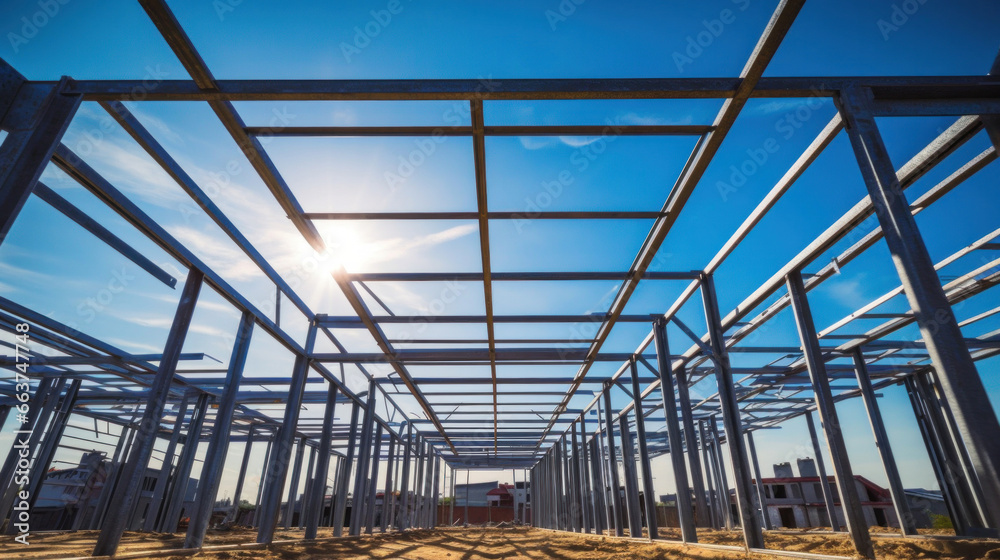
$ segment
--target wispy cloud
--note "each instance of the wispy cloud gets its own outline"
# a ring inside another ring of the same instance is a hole
[[[865,274],[860,274],[852,278],[838,279],[827,282],[825,286],[831,297],[838,303],[846,308],[852,309],[857,309],[869,303],[873,299],[865,294]]]

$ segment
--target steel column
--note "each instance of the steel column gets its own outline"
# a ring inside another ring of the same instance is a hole
[[[740,410],[734,388],[734,381],[725,340],[725,330],[722,326],[713,276],[705,273],[701,280],[702,297],[713,357],[716,366],[715,373],[722,414],[734,475],[737,504],[746,548],[765,548],[761,527],[753,507],[753,494],[747,454],[743,443]],[[723,488],[725,500],[728,503],[728,492]],[[726,503],[726,516],[731,519]]]
[[[199,482],[195,507],[191,514],[185,541],[185,548],[201,548],[211,517],[229,448],[230,435],[237,396],[255,323],[251,314],[243,312],[237,332],[236,339],[230,360],[226,379],[216,413],[213,430],[206,454]],[[244,464],[237,490],[242,484],[242,476],[245,472]],[[234,498],[238,508],[238,494]],[[247,446],[248,450],[251,442],[248,438]]]
[[[368,481],[368,462],[372,452],[372,435],[371,431],[375,421],[375,382],[371,381],[368,386],[368,395],[365,401],[365,414],[361,422],[361,440],[358,446],[358,461],[354,471],[354,490],[351,494],[351,523],[348,533],[353,537],[361,534],[361,525],[364,520],[361,514],[364,510],[365,488]]]
[[[677,399],[683,426],[683,436],[687,453],[687,459],[690,470],[691,486],[693,490],[695,502],[695,522],[698,527],[708,527],[712,526],[711,517],[703,475],[702,463],[699,451],[697,432],[694,425],[692,409],[690,400],[687,373],[685,368],[681,366],[676,376]],[[692,532],[696,536],[696,531]]]
[[[639,493],[637,473],[635,461],[635,449],[628,423],[628,413],[619,415],[619,425],[621,433],[621,447],[623,468],[625,475],[626,500],[630,537],[642,538],[643,534],[642,514],[639,502]]]
[[[248,429],[248,434],[241,463],[240,472],[238,477],[233,499],[233,509],[226,519],[228,520],[230,515],[234,524],[238,521],[242,492],[249,464],[255,432],[255,425],[251,424]]]
[[[913,516],[907,500],[898,469],[872,385],[863,354],[861,348],[857,348],[853,354],[856,375],[862,399],[865,405],[876,446],[879,452],[883,467],[888,480],[889,488],[893,503],[903,535],[914,535],[918,534]]]
[[[714,528],[722,528],[724,524],[719,508],[718,495],[715,489],[715,478],[714,474],[717,470],[714,464],[713,457],[706,424],[705,420],[699,420],[698,425],[701,438],[701,448],[704,461],[705,473],[712,525]]]
[[[299,515],[295,524],[297,528],[305,529],[305,518],[311,506],[312,494],[312,485],[315,478],[314,468],[315,468],[317,449],[314,447],[309,447],[309,458],[305,473],[305,481],[303,487],[303,491],[300,498],[299,511]]]
[[[591,474],[593,482],[594,517],[596,533],[604,536],[605,531],[609,529],[608,521],[609,517],[607,502],[607,487],[604,482],[604,478],[599,443],[600,438],[599,435],[593,437],[590,442],[590,453],[591,457],[590,464]]]
[[[384,485],[384,494],[382,507],[380,517],[380,528],[383,533],[387,531],[389,524],[389,520],[392,516],[394,491],[394,469],[396,465],[395,455],[397,450],[396,444],[397,438],[394,433],[390,432],[389,445],[387,457],[386,477]]]
[[[136,445],[132,446],[123,468],[121,481],[125,486],[111,497],[108,510],[111,514],[103,524],[93,552],[93,556],[111,556],[115,554],[128,522],[128,516],[137,502],[157,433],[174,374],[200,291],[204,275],[196,269],[190,269],[179,301],[156,374],[148,392],[148,397],[136,439]]]
[[[668,435],[670,457],[675,480],[677,506],[682,542],[696,543],[698,539],[694,523],[688,474],[686,469],[674,389],[675,385],[666,330],[666,320],[659,318],[653,323],[653,335],[657,358],[657,367],[660,379],[660,387]],[[630,364],[632,375],[632,384],[637,414],[637,429],[640,440],[640,450],[645,454],[645,431],[641,427],[642,408],[637,367],[634,358]],[[651,537],[655,539],[655,504],[651,531]],[[645,460],[644,468],[650,468],[648,456]],[[682,385],[678,379],[677,387]],[[649,489],[653,488],[650,480]]]
[[[161,520],[159,526],[160,532],[173,533],[177,531],[177,527],[183,510],[188,484],[195,460],[210,396],[206,393],[202,393],[198,397],[178,461],[164,505],[165,514]]]
[[[267,439],[267,444],[265,448],[264,460],[258,482],[258,490],[254,505],[254,514],[252,520],[252,526],[259,527],[261,512],[262,500],[265,483],[268,473],[268,466],[270,463],[271,453],[273,449],[273,443],[275,438],[275,434],[271,434]]]
[[[756,491],[763,527],[768,530],[772,529],[770,518],[768,513],[766,495],[760,467],[756,450],[752,431],[746,431],[747,446],[754,473]]]
[[[282,420],[275,438],[267,470],[267,480],[264,484],[264,492],[262,497],[260,523],[257,538],[257,543],[271,543],[273,538],[278,519],[280,504],[288,469],[288,460],[296,432],[302,400],[309,369],[309,356],[312,352],[316,339],[317,327],[314,321],[309,326],[303,354],[296,356],[289,385],[289,394]]]
[[[580,462],[583,496],[583,510],[584,529],[586,533],[598,532],[597,527],[596,514],[595,499],[592,481],[591,470],[591,465],[592,457],[587,439],[588,434],[586,424],[586,412],[580,417]]]
[[[605,403],[605,421],[608,456],[607,460],[610,476],[609,485],[612,496],[613,522],[616,536],[624,536],[624,523],[618,476],[617,462],[615,454],[614,426],[612,418],[611,397],[611,382],[605,381],[603,394]]]
[[[412,424],[407,424],[407,434],[405,438],[401,443],[403,447],[403,457],[402,470],[400,489],[400,506],[396,524],[397,530],[405,530],[410,527],[409,518],[410,496],[409,498],[410,486],[411,454],[413,443],[413,433]]]
[[[373,442],[374,448],[372,458],[370,462],[371,466],[367,490],[364,502],[364,516],[365,532],[369,535],[373,533],[375,516],[375,503],[377,499],[377,494],[378,476],[380,468],[380,462],[382,444],[383,428],[381,423],[377,423]]]
[[[291,472],[291,477],[288,483],[288,488],[284,513],[283,526],[286,530],[291,528],[297,499],[299,495],[298,490],[302,468],[302,464],[307,441],[306,437],[300,437],[297,442],[293,465]]]
[[[942,390],[953,410],[957,428],[967,449],[983,491],[982,503],[987,512],[988,526],[997,529],[1000,518],[1000,424],[968,349],[964,338],[905,197],[874,118],[872,93],[870,89],[848,87],[836,98],[842,115],[887,245],[891,253],[906,296],[915,315],[928,353],[938,375]]]
[[[832,532],[840,531],[832,489],[829,483],[821,450],[811,411],[809,411],[804,414],[814,452],[814,455],[825,505],[828,515]]]
[[[874,558],[874,551],[857,492],[854,478],[831,390],[830,385],[802,279],[800,272],[792,272],[786,279],[790,300],[801,342],[804,356],[812,384],[817,409],[825,434],[846,524],[857,553],[866,558]]]
[[[717,417],[714,415],[709,418],[708,423],[713,435],[713,454],[716,479],[716,484],[719,497],[720,513],[722,517],[723,525],[727,530],[733,530],[733,518],[729,498],[728,485],[723,456],[722,458],[721,439],[718,430],[718,424]],[[751,505],[752,503],[752,493],[751,495]]]
[[[350,485],[350,474],[357,448],[357,436],[359,428],[358,421],[361,405],[355,402],[352,406],[350,421],[350,429],[348,437],[348,446],[346,455],[342,461],[334,483],[336,488],[333,509],[333,534],[337,537],[342,536],[345,521],[348,492]]]
[[[319,455],[311,490],[313,497],[310,503],[310,509],[306,513],[305,532],[304,539],[316,539],[321,515],[324,506],[326,483],[328,476],[333,435],[332,435],[338,391],[336,383],[328,382],[328,388],[327,399],[324,411],[322,433],[319,443]]]
[[[29,498],[29,511],[34,507],[40,494],[41,487],[44,482],[75,405],[81,383],[80,379],[75,379],[70,384],[63,395],[59,410],[55,412],[48,431],[45,436],[42,449],[31,466],[31,475],[28,486]],[[15,534],[13,522],[7,527],[11,534]]]

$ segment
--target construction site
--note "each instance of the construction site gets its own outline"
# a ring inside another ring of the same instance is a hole
[[[0,13],[0,236],[0,557],[14,559],[152,558],[341,559],[979,559],[1000,555],[1000,166],[1000,7],[991,2],[744,0],[705,2],[363,2],[359,3],[127,0],[117,3],[13,0]]]

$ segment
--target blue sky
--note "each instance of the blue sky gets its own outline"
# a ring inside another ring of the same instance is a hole
[[[472,78],[477,79],[735,76],[740,72],[776,2],[732,0],[701,2],[561,2],[495,2],[373,1],[333,7],[328,2],[201,1],[169,3],[216,78]],[[351,309],[327,273],[330,262],[343,262],[352,272],[481,270],[476,222],[317,223],[333,249],[319,258],[299,236],[207,105],[193,102],[129,103],[131,110],[318,313],[349,314]],[[151,278],[34,197],[0,249],[0,294],[132,352],[160,352],[179,293]],[[890,0],[846,1],[809,1],[765,73],[769,76],[984,74],[996,54],[1000,6],[992,2],[929,0],[902,21]],[[486,141],[490,210],[659,210],[696,140],[692,137],[588,138],[491,138]],[[269,139],[264,147],[307,211],[473,211],[476,206],[470,139]],[[836,112],[830,100],[760,99],[749,102],[657,256],[653,270],[700,270]],[[186,73],[136,2],[69,2],[43,18],[35,1],[11,0],[0,5],[0,55],[29,79],[187,78]],[[274,286],[95,103],[84,103],[63,141],[262,309],[273,309]],[[866,194],[849,145],[841,133],[716,274],[722,311],[726,313]],[[652,222],[588,221],[568,223],[528,220],[491,222],[493,271],[626,270]],[[486,124],[710,124],[721,104],[718,100],[485,102]],[[236,107],[249,126],[469,124],[468,106],[461,102],[240,102]],[[995,162],[917,217],[933,259],[938,261],[997,228]],[[820,329],[899,285],[886,249],[881,242],[809,295]],[[494,283],[496,314],[581,313],[606,310],[615,282]],[[482,314],[485,307],[480,283],[375,284],[375,289],[397,314]],[[882,401],[907,486],[935,487],[904,393],[892,387]],[[58,170],[49,167],[42,180],[182,280],[181,266]],[[239,315],[221,297],[205,289],[185,351],[206,352],[226,364]],[[917,118],[879,120],[897,168],[954,120]],[[762,465],[812,454],[801,419],[757,436]],[[883,482],[859,401],[840,406],[857,472]],[[260,332],[252,344],[246,377],[286,375],[293,357]],[[685,287],[683,282],[648,281],[640,284],[625,313],[662,313]],[[485,338],[485,326],[386,326],[390,338]],[[981,133],[908,191],[910,201],[990,145]],[[580,325],[498,325],[498,338],[564,338],[579,333]],[[610,352],[633,351],[649,326],[621,324],[603,347]],[[786,311],[758,339],[759,344],[798,345],[790,314]],[[99,308],[90,304],[116,273],[134,276],[127,289]],[[769,140],[779,148],[741,182],[732,173]],[[300,343],[306,336],[305,320],[286,300],[281,323]],[[371,337],[359,330],[336,331],[350,351],[377,351]],[[946,278],[967,272],[997,255],[984,250],[941,271]],[[501,365],[499,375],[572,376],[576,367],[553,367],[540,371]],[[960,320],[997,305],[988,293],[955,308]],[[413,368],[413,375],[488,375],[488,368]],[[997,359],[979,363],[994,400],[1000,393]],[[695,298],[679,314],[686,323],[702,331],[701,303]],[[851,243],[845,240],[806,270],[814,272]],[[996,316],[966,333],[977,337],[999,327]],[[676,352],[688,346],[679,330],[669,330]],[[348,369],[348,383],[358,391],[365,385],[360,374]],[[597,364],[590,375],[612,374],[619,364]],[[879,310],[900,310],[906,301],[899,296]],[[696,397],[712,393],[709,382],[694,387]],[[588,404],[590,394],[574,397],[571,409]],[[672,487],[667,474],[657,480],[658,491]],[[899,339],[917,339],[915,328],[897,333]],[[399,397],[403,409],[415,410],[414,399]],[[334,351],[322,338],[317,351]],[[701,33],[708,45],[691,47]]]

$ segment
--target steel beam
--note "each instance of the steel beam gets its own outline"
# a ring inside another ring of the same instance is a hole
[[[229,361],[228,373],[222,395],[218,402],[211,439],[208,446],[203,467],[199,481],[195,507],[191,513],[184,548],[200,548],[209,525],[229,447],[229,442],[236,403],[236,395],[240,386],[255,322],[251,314],[244,312],[237,330],[233,351]],[[238,494],[233,500],[238,503]]]
[[[290,473],[291,477],[288,483],[288,488],[282,524],[286,530],[291,528],[295,510],[295,506],[298,499],[299,494],[298,490],[302,471],[302,466],[305,450],[307,446],[307,439],[301,436],[298,440],[295,452],[293,465]]]
[[[378,480],[379,469],[380,471],[383,429],[381,424],[377,424],[373,441],[374,449],[371,461],[370,473],[367,490],[363,502],[364,508],[362,512],[364,516],[365,533],[369,535],[373,533],[375,518],[375,508]]]
[[[707,274],[702,278],[701,285],[703,303],[715,365],[715,374],[722,414],[734,475],[737,504],[746,548],[765,548],[760,522],[753,508],[753,493],[748,458],[742,436],[742,429],[739,404],[736,397],[734,381],[725,340],[725,332],[722,326],[717,300],[713,276]],[[726,518],[731,519],[728,504],[724,504]],[[728,492],[721,488],[722,492],[728,503]]]
[[[234,491],[233,502],[233,508],[224,521],[231,521],[235,524],[238,520],[241,500],[243,488],[245,481],[254,440],[255,425],[251,424],[248,430],[248,434],[245,445],[236,487]]]
[[[165,345],[161,362],[149,391],[149,399],[146,404],[135,444],[131,449],[122,471],[122,482],[125,486],[110,499],[108,511],[112,514],[103,523],[93,552],[93,556],[113,556],[129,521],[128,517],[138,499],[145,476],[146,469],[153,448],[167,398],[184,341],[189,328],[204,276],[199,270],[191,269],[188,274]]]
[[[195,460],[210,396],[203,393],[198,396],[179,457],[177,467],[174,472],[164,504],[164,517],[159,521],[159,532],[172,533],[176,532],[186,499],[188,485]]]
[[[358,419],[361,405],[353,402],[350,420],[350,433],[348,437],[348,448],[335,482],[336,488],[334,505],[333,526],[333,533],[336,538],[342,536],[345,521],[351,468],[355,457],[357,445],[357,435],[359,428]]]
[[[365,492],[372,451],[372,429],[374,424],[375,408],[375,382],[370,380],[360,434],[359,450],[352,495],[352,505],[349,532],[349,536],[357,536],[361,534],[363,519],[362,514],[364,507]]]
[[[659,319],[653,323],[654,338],[664,413],[670,447],[670,457],[674,476],[677,498],[676,498],[682,541],[694,543],[698,542],[694,521],[686,467],[684,463],[684,449],[681,443],[681,435],[674,389],[674,378],[666,332],[666,320]],[[637,421],[637,431],[642,422],[641,394],[636,363],[633,359],[630,364],[633,392]],[[640,453],[645,452],[645,434],[644,429],[637,435],[640,439]],[[655,538],[655,510],[654,508],[651,527],[651,538]],[[649,511],[649,497],[647,497],[647,511]],[[653,487],[650,480],[648,491]],[[648,458],[643,468],[648,467]],[[682,385],[678,379],[677,387]]]
[[[766,495],[761,472],[753,436],[753,431],[746,431],[746,437],[748,449],[754,473],[755,483],[758,507],[760,511],[763,527],[768,530],[773,529],[768,512]]]
[[[837,487],[847,527],[857,554],[865,558],[875,558],[874,551],[857,492],[854,478],[825,367],[801,275],[797,272],[789,275],[787,281],[789,296],[810,376],[817,409],[826,437]]]
[[[15,128],[5,127],[10,131],[0,147],[0,244],[2,244],[65,132],[82,99],[82,95],[67,93],[72,86],[71,80],[65,77],[48,91],[35,114]],[[11,111],[28,111],[32,100],[19,98],[13,100]]]
[[[872,91],[860,88],[847,88],[838,98],[840,111],[848,125],[848,132],[868,190],[908,301],[916,316],[924,342],[939,377],[941,387],[953,410],[956,424],[967,449],[984,493],[983,498],[990,527],[997,528],[1000,521],[1000,437],[1000,426],[950,305],[905,198],[874,118]]]
[[[260,507],[261,513],[256,543],[272,543],[277,523],[283,490],[288,469],[288,463],[299,417],[301,402],[309,369],[309,361],[307,357],[311,352],[316,340],[317,326],[314,322],[309,324],[304,352],[296,356],[290,381],[288,397],[284,410],[282,422],[275,437],[267,468],[267,477]]]
[[[865,405],[873,435],[888,482],[890,492],[901,530],[904,535],[918,535],[915,520],[909,506],[895,458],[888,437],[880,410],[867,368],[864,356],[861,350],[857,349],[852,355],[862,399]]]
[[[837,510],[834,499],[832,489],[829,483],[821,450],[811,411],[808,411],[803,415],[807,425],[812,445],[824,501],[830,524],[831,530],[835,532],[840,531],[840,526],[837,517]]]
[[[332,435],[338,391],[337,386],[333,383],[329,383],[328,388],[327,402],[324,410],[322,434],[320,439],[318,463],[312,486],[312,492],[313,496],[310,510],[306,512],[305,533],[304,538],[310,540],[316,538],[321,515],[324,506],[326,483],[328,476],[333,435]]]
[[[623,509],[621,501],[616,455],[615,451],[614,426],[612,418],[611,397],[610,393],[611,383],[605,381],[603,394],[605,405],[605,424],[607,443],[607,465],[610,473],[609,486],[612,497],[612,520],[616,536],[624,536],[624,529]]]

